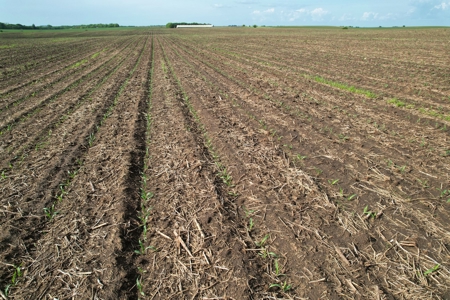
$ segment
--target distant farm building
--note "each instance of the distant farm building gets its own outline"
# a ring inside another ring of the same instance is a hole
[[[209,28],[214,27],[214,25],[177,25],[177,28]]]

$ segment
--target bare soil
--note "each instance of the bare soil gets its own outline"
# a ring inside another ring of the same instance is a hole
[[[335,29],[215,28],[211,30],[134,29],[69,33],[39,33],[34,37],[7,35],[0,43],[15,47],[0,49],[0,140],[0,298],[14,299],[449,299],[450,269],[450,142],[449,45],[450,29]]]

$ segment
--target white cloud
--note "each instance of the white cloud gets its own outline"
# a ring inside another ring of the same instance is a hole
[[[326,11],[322,8],[317,8],[315,9],[310,12],[311,16],[316,17],[316,18],[319,17],[319,18],[329,13],[327,12],[329,11]]]
[[[355,20],[355,16],[354,18],[351,14],[344,13],[346,14],[344,14],[337,20],[342,21],[344,21]]]
[[[446,10],[450,8],[450,2],[447,3],[443,2],[441,4],[434,6],[435,9],[442,10]]]
[[[330,13],[322,8],[316,8],[312,10],[311,10],[303,8],[286,13],[287,18],[290,22],[294,21],[303,17],[304,18],[308,16],[314,21],[319,21],[323,20],[323,16],[324,16]]]
[[[255,9],[252,13],[252,14],[257,15],[264,15],[271,14],[275,12],[275,9],[274,8],[270,8],[264,11],[256,10]]]
[[[361,18],[361,20],[365,21],[374,20],[378,18],[378,13],[370,12],[364,12]]]

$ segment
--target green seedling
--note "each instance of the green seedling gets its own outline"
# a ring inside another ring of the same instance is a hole
[[[301,161],[307,158],[307,156],[303,156],[299,154],[296,156],[297,161],[298,160]]]
[[[7,176],[5,172],[6,171],[2,171],[1,176],[0,174],[0,179],[3,180],[7,178]]]
[[[421,181],[423,180],[417,179],[417,181],[421,184],[423,188],[427,188],[429,187],[428,182],[427,180]]]
[[[266,248],[262,248],[258,254],[260,256],[264,259],[265,259],[269,257],[276,258],[277,256],[277,254],[273,252],[271,252]]]
[[[72,179],[76,176],[78,171],[76,170],[72,171],[73,172],[68,171],[69,177]]]
[[[336,185],[339,181],[339,179],[334,179],[336,180],[330,179],[332,180],[328,180],[329,184],[334,185]]]
[[[156,248],[152,246],[147,246],[146,248],[144,244],[140,239],[139,241],[139,249],[134,251],[136,253],[142,255],[146,254],[148,249],[150,249],[154,251],[156,251]]]
[[[270,284],[269,289],[274,287],[278,287],[279,288],[285,292],[289,291],[292,287],[293,286],[289,285],[286,281],[284,283],[280,284],[276,283],[272,284]]]
[[[88,138],[88,143],[90,148],[92,146],[94,141],[95,141],[95,134],[93,133],[91,133]]]
[[[424,274],[422,275],[427,276],[439,270],[440,268],[440,264],[438,264],[433,267],[424,272]]]
[[[254,222],[252,217],[251,219],[250,217],[248,227],[248,231],[251,232],[254,226]]]
[[[52,220],[57,214],[57,212],[55,210],[55,204],[52,204],[52,206],[47,208],[48,207],[43,208],[45,216],[50,220]]]
[[[388,158],[387,165],[389,167],[390,167],[394,165],[394,163],[389,159]]]
[[[144,238],[144,240],[146,240],[146,236],[148,231],[147,225],[145,224],[142,225],[143,229],[142,234]]]
[[[350,138],[342,134],[339,134],[338,136],[340,140],[344,142]]]
[[[438,190],[442,193],[440,193],[440,198],[442,198],[446,197],[450,195],[450,189],[445,190],[437,189]],[[449,198],[445,201],[448,203],[450,203],[450,198]]]
[[[145,201],[146,202],[150,200],[152,197],[153,199],[154,194],[151,192],[145,192],[142,188],[141,191],[141,199]]]
[[[375,218],[376,216],[376,214],[368,209],[368,205],[367,207],[366,205],[363,211],[363,214],[367,215],[369,217]]]
[[[228,192],[228,196],[229,195],[233,197],[237,197],[240,195],[236,192]]]
[[[254,210],[250,210],[252,209],[248,210],[243,206],[243,209],[245,213],[246,217],[248,217],[256,211]]]
[[[59,189],[60,187],[60,191],[59,195],[56,196],[58,197],[56,197],[58,201],[62,201],[64,197],[67,193],[66,188],[65,190],[66,186],[70,183],[69,179],[66,183],[60,184]]]
[[[152,209],[152,207],[146,207],[142,202],[141,207],[141,213],[139,218],[141,222],[141,224],[146,224],[150,215],[150,213]]]
[[[136,280],[136,286],[138,290],[141,295],[141,296],[145,296],[145,293],[143,291],[143,286],[141,281],[141,277],[138,277]]]
[[[402,166],[400,167],[399,165],[398,168],[402,174],[403,173],[404,173],[406,169],[406,165]]]
[[[344,190],[341,188],[339,188],[339,195],[342,197],[344,197]]]
[[[347,199],[349,201],[353,200],[357,195],[355,194],[350,195]]]
[[[281,276],[285,276],[285,274],[282,274],[280,268],[278,261],[278,259],[275,259],[274,262],[275,275],[278,277]]]
[[[11,279],[11,281],[13,285],[17,284],[18,277],[19,278],[23,276],[23,273],[21,269],[21,265],[18,266],[14,266],[14,271],[13,275]]]
[[[226,169],[224,168],[219,174],[219,176],[222,180],[227,186],[232,186],[232,176],[229,174],[228,174]]]
[[[11,284],[9,284],[5,287],[4,294],[7,298],[8,297],[10,288],[11,286]]]
[[[270,236],[268,233],[267,235],[266,235],[262,238],[260,242],[256,242],[256,244],[255,242],[256,246],[260,247],[264,247],[264,245],[265,245],[267,241]]]

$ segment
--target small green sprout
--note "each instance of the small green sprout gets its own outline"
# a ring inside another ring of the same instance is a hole
[[[55,210],[55,204],[52,204],[52,206],[47,208],[48,207],[43,208],[45,216],[50,220],[51,220],[56,216],[57,212]]]
[[[347,199],[349,201],[353,200],[357,195],[355,194],[350,195]]]
[[[327,181],[332,185],[336,185],[339,181],[339,179],[335,179],[335,180],[332,179]]]
[[[439,270],[440,268],[440,264],[438,264],[433,267],[424,272],[424,276],[427,276]]]
[[[95,141],[95,134],[93,133],[91,133],[88,138],[88,143],[90,148],[92,146],[94,141]]]
[[[136,286],[139,292],[142,296],[145,296],[145,293],[143,292],[143,288],[141,280],[141,277],[138,277],[136,280]]]
[[[301,161],[307,158],[307,156],[303,156],[299,154],[296,156],[297,161],[298,160]]]
[[[285,276],[285,274],[282,274],[280,268],[278,261],[278,259],[275,259],[274,262],[275,274],[277,277],[281,276]]]
[[[147,246],[146,248],[144,244],[140,239],[139,241],[139,249],[134,251],[136,253],[142,255],[146,254],[147,250],[150,249],[154,251],[156,251],[156,248],[152,246]]]
[[[232,177],[227,171],[225,167],[219,174],[219,176],[222,180],[227,186],[232,186]]]
[[[248,231],[251,232],[254,226],[254,222],[252,217],[251,219],[250,217],[248,227]]]
[[[367,215],[369,217],[375,218],[376,216],[376,214],[368,209],[368,206],[365,206],[363,212],[363,214]]]
[[[289,285],[286,281],[284,283],[280,284],[276,283],[274,284],[270,284],[269,289],[274,287],[278,287],[279,288],[285,292],[289,291],[292,287],[293,286]]]
[[[250,210],[252,209],[247,210],[244,205],[243,207],[242,207],[245,213],[246,217],[248,217],[256,211],[254,210]]]
[[[268,258],[269,257],[276,258],[277,256],[277,254],[273,252],[268,251],[268,249],[266,248],[262,248],[258,254],[260,256],[264,259]]]
[[[23,273],[21,269],[21,265],[17,266],[14,266],[14,271],[11,281],[14,286],[17,282],[18,278],[22,277],[23,275]]]
[[[145,201],[146,202],[152,198],[153,198],[154,194],[151,192],[146,192],[145,190],[141,189],[141,199]]]
[[[262,238],[260,242],[256,242],[256,244],[255,242],[256,246],[261,247],[263,247],[267,241],[270,236],[268,233],[267,235],[266,235]]]

